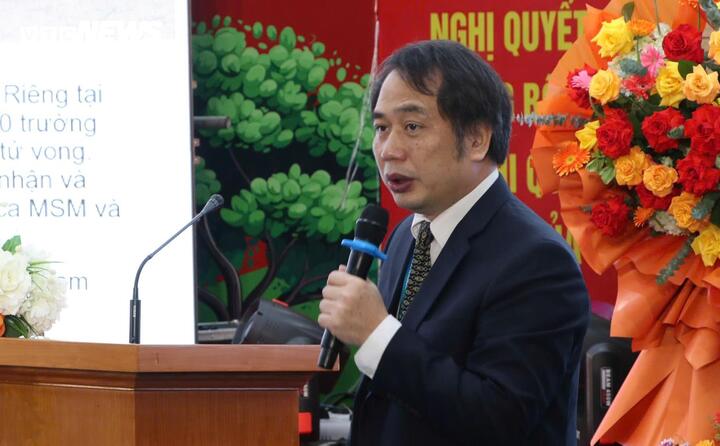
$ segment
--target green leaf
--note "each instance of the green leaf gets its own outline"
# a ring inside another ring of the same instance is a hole
[[[682,60],[678,62],[678,71],[679,73],[682,77],[684,79],[686,78],[688,74],[692,73],[695,65],[695,63],[690,61],[684,60]]]
[[[697,220],[701,220],[705,218],[712,210],[715,204],[720,196],[720,192],[710,192],[712,193],[707,193],[693,209],[692,212],[692,217]]]
[[[33,332],[32,328],[29,325],[23,318],[13,315],[9,315],[4,317],[4,321],[7,328],[6,333],[6,337],[20,337],[29,338],[31,332]]]
[[[647,69],[639,62],[636,60],[627,58],[620,61],[620,66],[621,70],[628,74],[635,75],[643,75],[647,73]]]
[[[300,164],[295,163],[293,164],[292,164],[288,172],[288,177],[297,180],[301,177],[301,169],[299,165]]]
[[[362,185],[357,181],[352,181],[349,186],[347,194],[349,198],[352,198],[359,197],[362,191]]]
[[[675,273],[682,265],[690,253],[691,251],[691,245],[695,237],[691,236],[684,240],[686,241],[666,267],[661,270],[656,279],[656,283],[659,285],[664,285]]]
[[[234,227],[238,227],[242,225],[242,216],[237,212],[233,210],[225,208],[220,209],[220,218],[224,221],[229,225]]]
[[[602,162],[600,158],[592,158],[588,163],[586,166],[586,170],[598,173],[602,168]]]
[[[232,52],[242,39],[237,32],[224,32],[222,33],[218,33],[213,44],[213,50],[218,54],[223,55]]]
[[[278,134],[273,146],[276,148],[283,148],[288,146],[293,139],[293,134],[292,130],[288,129],[284,129]]]
[[[274,221],[270,226],[270,236],[273,238],[278,238],[284,234],[287,231],[288,227],[284,224],[280,222]]]
[[[256,210],[249,215],[247,225],[245,226],[245,230],[247,234],[254,237],[260,235],[263,229],[265,222],[265,213],[261,210]]]
[[[288,202],[294,201],[301,193],[301,189],[298,183],[294,180],[290,179],[283,186],[282,191],[284,200]]]
[[[217,68],[218,62],[217,56],[212,51],[208,50],[204,50],[199,53],[193,65],[196,71],[201,75],[209,75]]]
[[[277,39],[277,30],[275,26],[273,25],[269,25],[266,29],[266,33],[268,38],[273,41]]]
[[[265,179],[261,178],[254,178],[251,183],[251,190],[253,194],[258,195],[264,195],[268,193],[268,185]]]
[[[717,6],[713,0],[699,0],[699,4],[704,11],[708,22],[714,30],[718,30],[720,27],[720,11]]]
[[[615,176],[615,170],[614,166],[610,165],[611,166],[605,166],[599,173],[602,180],[604,184],[608,184],[614,180]]]
[[[674,128],[669,131],[668,131],[667,135],[669,138],[676,139],[680,139],[684,137],[684,125],[680,125],[680,126]]]
[[[263,31],[263,27],[262,23],[258,22],[253,23],[252,33],[253,31],[253,36],[255,39],[259,39],[262,37]]]
[[[322,234],[327,235],[333,230],[335,226],[335,222],[332,216],[328,214],[321,217],[318,223],[318,231]]]
[[[288,216],[293,219],[301,219],[306,215],[307,211],[307,206],[301,203],[295,203],[288,208]]]
[[[21,237],[18,235],[16,235],[9,239],[3,244],[2,249],[4,251],[9,252],[14,254],[17,248],[17,247],[21,245]]]
[[[296,35],[294,31],[291,27],[286,27],[281,30],[280,36],[280,43],[289,50],[292,50],[296,45]]]
[[[264,98],[268,98],[273,96],[277,93],[278,85],[276,81],[272,79],[265,79],[259,87],[259,91],[260,95]]]
[[[596,103],[591,101],[591,107],[594,113],[594,116],[603,119],[605,118],[605,114],[602,108],[599,104]]]
[[[319,184],[323,187],[329,186],[331,182],[331,178],[329,173],[324,170],[319,170],[314,172],[311,177],[313,181]]]
[[[343,108],[341,104],[334,100],[333,100],[321,105],[319,109],[319,117],[325,121],[335,121],[339,116]]]
[[[312,51],[315,56],[321,56],[325,51],[325,45],[321,42],[314,42],[312,45]]]
[[[318,101],[322,104],[326,103],[333,99],[337,92],[337,89],[333,85],[329,84],[323,84],[318,90]]]
[[[628,2],[623,6],[622,11],[623,16],[625,21],[627,22],[631,21],[635,6],[634,2]]]
[[[716,202],[712,210],[710,221],[710,222],[716,226],[720,226],[720,201],[716,201]]]

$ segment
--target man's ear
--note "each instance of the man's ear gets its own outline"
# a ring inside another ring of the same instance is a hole
[[[480,123],[473,128],[472,130],[467,132],[465,136],[465,143],[466,155],[470,157],[472,161],[481,161],[486,158],[492,136],[492,131],[489,125],[485,123]]]

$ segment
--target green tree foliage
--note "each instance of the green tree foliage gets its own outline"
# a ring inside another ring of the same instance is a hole
[[[358,82],[346,81],[347,71],[344,67],[334,67],[338,86],[326,81],[329,72],[336,62],[323,57],[325,45],[320,42],[298,47],[299,39],[291,27],[284,27],[278,37],[276,28],[267,27],[267,39],[273,45],[266,50],[248,44],[249,39],[262,37],[262,25],[256,22],[250,29],[252,37],[232,26],[227,17],[221,28],[219,18],[210,29],[203,23],[198,24],[192,39],[194,75],[197,82],[196,98],[206,105],[206,114],[228,116],[232,122],[232,128],[215,131],[206,130],[201,133],[212,147],[232,147],[264,153],[289,147],[294,141],[304,144],[311,156],[319,157],[328,152],[333,154],[338,165],[347,168],[357,141],[358,153],[356,161],[364,176],[371,179],[364,184],[364,190],[373,193],[379,185],[373,175],[375,167],[371,152],[373,133],[370,119],[361,119],[362,104],[370,75],[363,75]]]
[[[337,243],[341,236],[352,232],[359,214],[367,203],[367,199],[361,195],[362,187],[359,182],[352,182],[348,188],[345,179],[332,184],[330,174],[323,170],[318,170],[311,176],[302,172],[298,164],[293,164],[287,173],[275,173],[267,179],[257,178],[252,181],[250,188],[241,190],[239,194],[232,197],[230,209],[221,209],[221,216],[229,225],[242,228],[246,234],[256,237],[268,232],[271,238],[278,238],[287,233],[303,233],[307,238],[324,240],[330,243]]]
[[[197,156],[195,166],[195,194],[196,204],[200,206],[207,202],[211,195],[219,192],[221,188],[221,184],[217,179],[216,173],[212,170],[206,168],[206,163],[205,159]]]
[[[318,41],[309,42],[290,27],[280,29],[259,23],[243,24],[228,17],[215,17],[210,24],[196,23],[192,38],[193,76],[197,84],[194,98],[196,115],[220,115],[229,117],[232,124],[229,129],[200,129],[204,159],[196,165],[196,196],[199,204],[220,190],[228,200],[220,215],[223,222],[242,236],[262,240],[267,246],[268,269],[245,297],[246,303],[276,293],[278,284],[283,283],[285,301],[297,304],[315,296],[328,271],[342,261],[347,252],[339,247],[339,240],[352,234],[358,216],[369,201],[377,201],[378,183],[372,152],[373,129],[370,118],[363,114],[369,75],[360,72],[360,66],[343,65],[337,54],[327,55],[325,44]],[[231,165],[237,169],[231,180],[220,172]],[[218,157],[220,153],[229,153],[232,163]]]

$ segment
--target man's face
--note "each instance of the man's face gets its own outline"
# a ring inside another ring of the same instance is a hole
[[[386,78],[381,88],[376,106],[373,112],[375,132],[373,151],[383,181],[391,193],[398,206],[432,219],[468,193],[482,180],[486,162],[484,161],[490,136],[485,127],[466,137],[462,142],[463,154],[459,155],[457,142],[450,122],[442,117],[438,109],[436,97],[423,94],[410,87],[397,72],[393,71]],[[436,81],[433,90],[437,91],[440,81]]]

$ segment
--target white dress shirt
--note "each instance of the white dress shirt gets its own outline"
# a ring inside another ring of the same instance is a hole
[[[431,264],[436,260],[457,225],[475,204],[479,200],[498,178],[499,174],[497,170],[493,170],[480,184],[469,193],[440,214],[430,222],[430,228],[433,238],[430,248]],[[401,322],[392,315],[388,315],[375,329],[357,351],[354,359],[359,370],[372,380],[385,350],[394,335],[401,326]],[[422,215],[415,214],[412,221],[411,230],[413,237],[417,238],[419,230],[420,223],[429,219]]]

